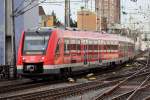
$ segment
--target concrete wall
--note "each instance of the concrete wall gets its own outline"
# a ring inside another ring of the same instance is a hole
[[[23,15],[24,19],[24,29],[26,30],[27,29],[34,28],[39,26],[39,7],[37,6],[27,12]],[[30,7],[34,7],[33,6],[38,4],[38,0],[33,0],[35,1],[31,4],[33,5],[28,6],[28,8],[26,9],[32,8]],[[32,0],[28,0],[28,1],[24,3],[24,6],[28,5],[31,1],[34,1]]]
[[[13,51],[12,50],[12,18],[10,17],[12,14],[12,4],[11,0],[0,0],[0,64],[12,64],[13,59],[12,54]],[[21,15],[15,18],[15,31],[16,47],[16,51],[17,53],[18,49],[20,38],[22,31],[32,27],[37,27],[39,22],[38,7],[39,6],[35,7],[31,10],[27,12],[23,15]],[[28,0],[21,5],[22,1],[26,1],[24,0],[14,0],[14,9],[18,8],[18,10],[22,9],[22,8],[28,4],[29,4],[29,2],[33,1],[33,0]],[[34,0],[33,4],[32,4],[25,9],[25,10],[29,8],[34,6],[34,5],[38,3],[38,0]],[[6,2],[7,5],[6,6],[4,2]],[[4,12],[6,11],[7,13]],[[5,19],[6,16],[6,21]],[[6,43],[5,41],[6,38]]]
[[[5,0],[5,19],[6,17],[5,24],[5,40],[6,38],[5,47],[5,64],[12,64],[13,59],[13,55],[12,40],[13,29],[12,24],[12,0]]]
[[[15,19],[16,27],[15,25],[16,37],[16,52],[18,51],[19,43],[21,35],[21,33],[25,30],[32,28],[37,27],[39,23],[39,16],[38,11],[38,7],[39,6],[35,7],[32,9],[28,11],[24,14],[19,16],[16,18]],[[25,1],[23,0],[14,0],[15,2],[15,8],[19,6],[22,1]],[[26,10],[32,7],[38,3],[38,0],[36,0],[32,3],[33,4],[29,6],[24,10]],[[27,5],[32,1],[30,0],[26,1],[28,2],[24,2],[24,3],[20,9]]]
[[[5,41],[5,5],[4,1],[6,0],[0,0],[0,64],[4,64],[5,60],[4,56],[5,58],[5,45],[4,47],[5,43],[4,45]]]

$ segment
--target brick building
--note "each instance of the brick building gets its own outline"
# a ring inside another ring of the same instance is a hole
[[[39,15],[40,19],[39,23],[40,21],[40,26],[43,27],[50,27],[54,26],[54,17],[51,15],[46,15],[46,14],[42,6],[39,6]]]

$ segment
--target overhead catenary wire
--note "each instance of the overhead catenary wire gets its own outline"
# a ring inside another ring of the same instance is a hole
[[[17,17],[24,14],[34,8],[45,2],[47,0],[42,0],[44,1],[40,1],[40,2],[36,4],[31,7],[28,6],[32,5],[33,2],[31,2],[23,8],[19,10],[14,14],[13,13],[14,17]],[[27,7],[28,9],[26,9]],[[34,1],[35,1],[36,0],[34,0]],[[30,8],[28,8],[28,7],[29,7]]]
[[[31,4],[32,6],[32,2],[33,3],[37,0],[31,0],[31,2],[30,2],[21,9],[19,11],[18,8],[21,8],[18,6],[19,7],[16,9],[16,13],[18,13],[29,7]],[[25,3],[24,2],[28,2],[26,0],[23,2],[23,4],[22,4],[19,6],[22,6],[24,4]],[[14,11],[14,13],[15,13],[15,12]]]
[[[29,11],[35,7],[37,7],[39,5],[44,3],[52,3],[52,4],[57,3],[58,4],[58,3],[64,3],[65,1],[47,1],[47,0],[43,0],[43,1],[41,1],[33,6],[35,6],[29,7],[31,5],[34,3],[34,1],[37,1],[37,0],[31,0],[31,2],[30,2],[26,6],[19,10],[19,8],[21,8],[22,5],[23,5],[23,3],[29,1],[29,0],[24,0],[19,4],[19,6],[14,10],[14,12],[13,12],[14,14],[13,14],[14,17],[18,17],[18,16],[22,15],[28,11]],[[84,0],[74,0],[74,1],[69,1],[74,3],[86,2]],[[29,7],[29,8],[28,7]],[[28,8],[28,9],[27,8]]]
[[[20,4],[17,6],[13,12],[14,14],[16,12],[23,6],[24,2],[30,1],[28,0],[22,0]]]
[[[46,3],[64,3],[66,1],[45,1],[47,2],[43,2]],[[79,2],[80,3],[84,1],[82,0],[75,0],[77,1],[73,0],[75,1],[70,0],[70,2],[74,3],[78,3]]]

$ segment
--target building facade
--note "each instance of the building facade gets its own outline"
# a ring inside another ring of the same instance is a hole
[[[97,24],[102,22],[98,22],[103,20],[101,19],[105,19],[106,17],[107,22],[107,26],[110,26],[117,23],[118,25],[120,22],[120,0],[96,0],[95,5],[96,3],[95,7],[97,15]],[[97,30],[101,30],[101,26],[99,25],[96,26],[98,27]]]
[[[50,27],[54,26],[54,23],[53,16],[49,15],[44,15],[46,16],[41,16],[42,20],[41,21],[41,27]]]
[[[86,10],[80,10],[82,11],[78,11],[77,14],[77,25],[78,29],[88,31],[96,31],[96,14],[93,12]]]
[[[40,26],[43,27],[50,27],[54,26],[54,16],[50,15],[46,15],[45,10],[44,12],[43,6],[39,6],[39,15],[40,19],[39,17]]]

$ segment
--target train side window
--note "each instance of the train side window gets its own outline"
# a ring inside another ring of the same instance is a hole
[[[100,49],[101,42],[102,41],[98,40],[98,53]]]
[[[58,40],[56,48],[56,52],[55,50],[56,54],[60,54],[60,40]]]
[[[107,49],[106,47],[108,53],[110,50],[110,46],[109,41],[106,41],[107,44],[106,45]]]
[[[114,41],[110,41],[110,48],[109,46],[110,52],[113,52],[113,47]]]
[[[81,48],[81,40],[76,40],[77,47],[77,51],[80,52]]]
[[[64,39],[64,54],[65,54],[69,53],[68,47],[69,41],[69,39]]]
[[[90,43],[92,52],[94,52],[95,48],[94,50],[94,40],[92,40],[91,45]]]
[[[107,52],[107,42],[106,40],[104,44],[105,52]]]
[[[113,45],[112,50],[118,50],[118,46],[117,41],[114,41]]]
[[[103,47],[104,43],[103,45],[103,41],[102,39],[99,43],[99,52],[102,52],[104,48]]]
[[[94,48],[95,52],[98,52],[98,41],[96,39],[94,42]]]
[[[107,43],[107,52],[110,52],[110,44],[108,40]]]
[[[105,51],[105,41],[102,42],[104,52],[103,50],[104,53]]]
[[[112,45],[112,49],[114,53],[115,47],[115,40]]]
[[[83,49],[84,51],[88,50],[87,46],[88,44],[88,40],[81,40],[81,44],[84,46]]]
[[[94,41],[90,40],[88,42],[88,49],[91,53],[93,49],[93,42]]]
[[[72,52],[73,51],[75,51],[77,47],[76,46],[76,40],[73,39],[72,38],[68,44],[68,50]]]

